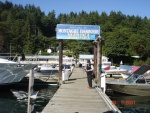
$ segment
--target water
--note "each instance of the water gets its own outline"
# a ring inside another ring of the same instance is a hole
[[[27,84],[25,85],[18,84],[14,85],[11,85],[0,87],[1,92],[0,95],[0,113],[27,113],[28,98],[21,99],[17,99],[10,90],[10,89],[14,89],[19,91],[23,91],[27,92],[28,90],[28,86]],[[31,104],[33,109],[32,113],[40,113],[47,104],[49,101],[53,96],[57,90],[59,88],[56,86],[35,86],[34,89],[34,91],[39,91],[38,95],[36,99],[31,99],[31,101],[30,106]]]
[[[112,101],[118,108],[123,113],[150,113],[150,96],[134,96],[124,95],[118,94],[114,94],[108,97],[112,100]]]

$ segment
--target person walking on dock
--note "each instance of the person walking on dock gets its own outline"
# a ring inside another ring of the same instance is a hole
[[[93,68],[93,64],[92,66],[90,60],[87,60],[86,72],[87,74],[87,79],[89,87],[87,88],[92,89],[92,78]]]

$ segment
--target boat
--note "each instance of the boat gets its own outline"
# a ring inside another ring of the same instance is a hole
[[[9,59],[0,58],[0,63],[13,64],[17,64],[17,62],[8,60]]]
[[[127,70],[118,69],[117,68],[113,69],[105,70],[106,75],[111,75],[109,76],[116,75],[120,75],[121,73],[125,73],[126,71]]]
[[[127,71],[123,69],[121,69],[118,67],[114,66],[110,66],[110,69],[103,69],[105,70],[101,72],[105,73],[106,77],[109,78],[122,78],[121,73],[125,73]]]
[[[108,81],[106,82],[106,86],[113,90],[115,92],[121,93],[123,94],[132,95],[145,96],[149,96],[150,94],[150,81],[149,79],[145,79],[145,76],[143,75],[136,74],[132,74],[132,75],[128,77],[128,78],[124,80],[120,80]]]
[[[30,70],[34,68],[36,66],[35,64],[31,64],[25,65],[24,66],[20,65],[17,63],[0,63],[0,85],[5,85],[17,83],[19,82],[28,74]]]
[[[52,64],[41,64],[43,65],[38,65],[36,70],[39,72],[51,72],[49,71],[54,70],[58,71],[59,69],[60,68],[56,65]]]
[[[57,79],[58,81],[59,75],[59,65],[49,64],[42,64],[41,66],[40,64],[34,72],[35,79],[36,78],[44,78],[47,80],[45,81],[52,79],[52,80]],[[63,64],[62,67],[62,80],[63,82],[69,80],[69,78],[73,70],[73,68],[74,66]],[[25,76],[28,77],[28,76],[29,75]]]
[[[118,79],[114,80],[106,81],[106,85],[108,89],[109,88],[111,89],[115,92],[116,92],[129,95],[147,96],[149,96],[150,94],[150,66],[148,65],[143,65],[133,73],[127,78],[124,80],[120,80]]]

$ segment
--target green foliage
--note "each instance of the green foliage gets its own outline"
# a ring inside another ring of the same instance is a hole
[[[150,58],[146,58],[148,59],[144,62],[149,65],[150,65]]]
[[[101,35],[103,39],[102,48],[102,54],[110,58],[121,57],[125,56],[126,57],[130,57],[134,55],[142,56],[140,57],[144,59],[135,60],[134,63],[139,65],[143,63],[149,63],[150,51],[150,20],[147,18],[142,18],[138,16],[131,16],[122,14],[120,11],[118,12],[111,11],[109,15],[105,14],[107,13],[102,11],[100,15],[97,11],[92,11],[88,14],[85,10],[78,13],[71,12],[68,14],[59,14],[57,18],[56,18],[54,10],[50,11],[47,16],[41,11],[39,7],[35,7],[34,5],[27,5],[24,7],[21,5],[14,5],[10,2],[6,1],[6,3],[0,2],[0,52],[9,52],[10,50],[9,46],[11,45],[13,52],[18,53],[33,54],[37,54],[41,49],[42,54],[46,54],[47,49],[53,47],[55,48],[59,46],[59,40],[56,39],[56,33],[55,29],[57,24],[61,24],[94,25],[100,25],[101,29]],[[73,56],[78,59],[79,54],[93,54],[93,46],[92,41],[63,40],[63,45],[64,49],[71,51],[68,53],[64,55]],[[134,61],[127,62],[123,62],[129,64]],[[120,59],[119,60],[113,63],[118,63]]]
[[[141,66],[141,65],[145,64],[145,62],[141,60],[135,60],[133,64],[133,65],[137,66]]]

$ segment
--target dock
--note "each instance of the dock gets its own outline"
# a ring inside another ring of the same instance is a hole
[[[66,80],[65,83],[61,85],[50,101],[48,103],[43,110],[42,113],[121,113],[119,109],[115,106],[105,93],[104,94],[100,88],[95,86],[96,87],[92,89],[88,89],[87,77],[86,73],[83,69],[79,68],[74,68],[72,74],[67,82]],[[93,85],[94,87],[94,82]]]

